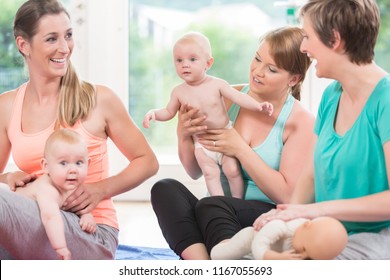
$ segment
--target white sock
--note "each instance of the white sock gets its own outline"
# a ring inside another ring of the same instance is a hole
[[[254,234],[254,230],[253,227],[246,227],[237,233],[229,240],[225,242],[222,242],[213,247],[211,251],[210,256],[212,260],[233,260],[240,259],[246,255],[251,254],[251,246]]]

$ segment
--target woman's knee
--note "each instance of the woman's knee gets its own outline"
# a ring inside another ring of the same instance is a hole
[[[168,178],[166,179],[162,179],[158,181],[152,186],[151,193],[151,200],[157,199],[162,197],[173,191],[177,186],[181,184],[181,183],[173,179]]]
[[[232,236],[235,232],[229,235],[230,232],[226,233],[226,226],[231,224],[234,220],[234,213],[229,205],[227,197],[222,196],[214,196],[201,199],[196,205],[195,210],[195,215],[200,229],[204,238],[204,242],[209,253],[213,247],[221,241],[228,238]]]
[[[151,201],[152,205],[155,210],[160,210],[167,211],[166,207],[174,211],[178,208],[193,208],[197,201],[197,199],[183,184],[178,181],[174,179],[162,179],[154,184],[151,190]]]
[[[205,197],[198,201],[198,202],[195,207],[195,212],[197,217],[204,217],[204,214],[207,214],[208,217],[211,214],[217,212],[214,210],[221,208],[221,204],[222,202],[223,196],[212,196],[208,197]]]

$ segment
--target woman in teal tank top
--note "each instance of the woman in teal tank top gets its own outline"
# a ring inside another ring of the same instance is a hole
[[[379,9],[374,1],[317,1],[311,0],[302,8],[303,28],[306,35],[301,46],[301,50],[317,61],[316,70],[318,76],[336,80],[326,88],[321,101],[315,126],[317,140],[310,166],[299,181],[289,205],[281,205],[278,213],[271,212],[258,218],[255,223],[259,229],[265,218],[287,218],[303,217],[312,219],[318,216],[331,216],[342,221],[349,234],[349,242],[337,259],[390,259],[390,192],[389,188],[390,162],[390,75],[374,63],[374,48],[379,29]],[[329,18],[339,18],[338,22],[329,22]],[[326,38],[327,34],[333,34],[332,38]],[[308,205],[296,205],[304,203]]]
[[[271,117],[241,108],[227,100],[225,100],[234,129],[207,130],[203,123],[206,117],[194,118],[197,108],[182,107],[179,114],[178,132],[179,156],[188,174],[195,179],[199,178],[202,174],[193,153],[194,145],[191,136],[196,133],[201,133],[199,141],[205,148],[237,158],[240,162],[245,183],[245,199],[232,198],[228,194],[221,196],[206,197],[199,200],[181,183],[173,179],[164,179],[157,182],[152,188],[151,201],[163,234],[171,249],[184,259],[210,259],[209,253],[216,244],[231,237],[244,227],[250,226],[259,215],[274,208],[276,203],[288,202],[294,185],[309,155],[307,149],[313,137],[314,118],[299,102],[300,87],[310,63],[309,57],[300,52],[299,47],[303,37],[301,30],[292,26],[271,31],[263,37],[250,66],[249,85],[235,87],[240,91],[251,96],[260,102],[267,101],[273,104],[274,112]]]

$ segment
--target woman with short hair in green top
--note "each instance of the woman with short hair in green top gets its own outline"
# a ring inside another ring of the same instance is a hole
[[[336,80],[325,89],[319,108],[315,128],[317,139],[311,163],[299,179],[291,200],[291,204],[278,205],[277,209],[262,215],[253,224],[258,230],[269,220],[277,218],[288,220],[299,217],[312,218],[320,216],[330,216],[342,221],[349,234],[349,242],[337,259],[390,259],[390,194],[388,178],[390,173],[390,77],[387,72],[374,63],[374,49],[379,30],[380,20],[378,6],[374,0],[337,1],[333,0],[310,0],[301,8],[301,14],[305,36],[301,45],[301,51],[317,62],[316,67],[317,76]]]

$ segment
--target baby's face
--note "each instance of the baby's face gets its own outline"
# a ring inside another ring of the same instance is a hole
[[[76,144],[71,144],[62,142],[60,143],[53,143],[53,146],[46,159],[46,169],[51,179],[56,186],[65,190],[71,190],[83,183],[87,177],[88,169],[88,153],[87,149],[84,145]]]
[[[192,84],[203,80],[209,67],[208,64],[208,56],[201,47],[197,44],[185,42],[179,43],[174,47],[173,57],[174,55],[174,61],[176,72],[181,79],[188,83]]]

